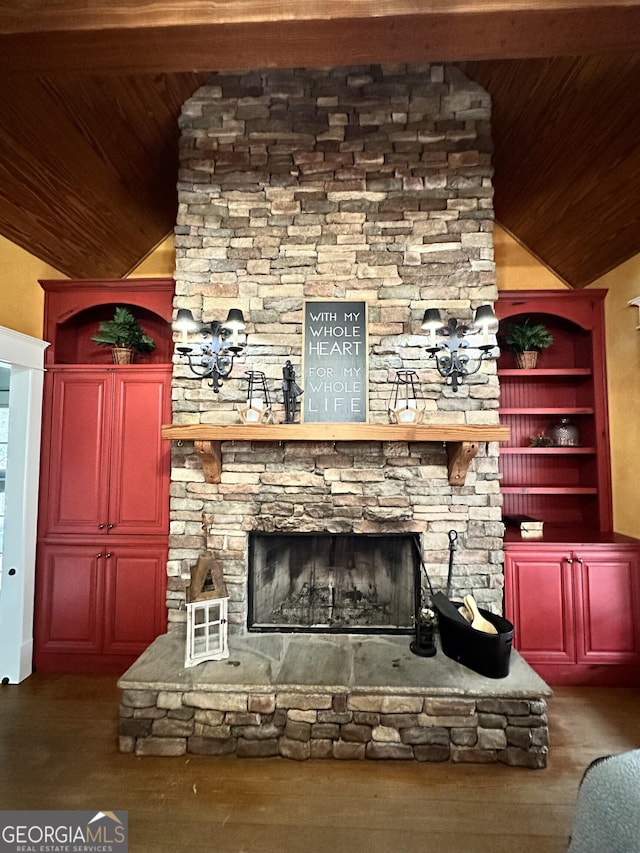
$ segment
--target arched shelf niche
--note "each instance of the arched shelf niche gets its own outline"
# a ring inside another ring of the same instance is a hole
[[[41,281],[47,294],[44,327],[44,336],[51,344],[47,357],[47,366],[79,364],[90,365],[112,364],[111,348],[97,344],[90,339],[97,332],[100,322],[112,319],[116,308],[120,306],[128,308],[140,322],[144,332],[154,340],[156,347],[151,353],[136,354],[136,365],[154,365],[172,363],[172,345],[171,319],[174,284],[173,279],[133,279],[108,281]]]

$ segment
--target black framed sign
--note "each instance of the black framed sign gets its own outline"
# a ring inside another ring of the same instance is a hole
[[[328,300],[324,301],[309,300],[305,302],[303,336],[303,373],[304,377],[303,422],[366,422],[368,414],[368,377],[367,304],[363,301]]]

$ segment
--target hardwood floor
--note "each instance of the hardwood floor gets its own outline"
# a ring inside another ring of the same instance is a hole
[[[295,762],[283,759],[187,758],[138,758],[117,753],[116,732],[119,693],[112,676],[35,675],[19,686],[0,686],[0,809],[119,809],[128,810],[131,853],[380,853],[559,853],[567,850],[578,784],[585,767],[597,756],[640,748],[640,689],[557,688],[549,704],[551,742],[549,768],[535,771],[491,765],[424,764],[415,762]]]

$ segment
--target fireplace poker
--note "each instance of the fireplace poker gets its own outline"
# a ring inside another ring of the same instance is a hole
[[[448,532],[449,546],[449,561],[447,583],[445,595],[449,599],[453,568],[454,552],[456,549],[456,543],[458,538],[458,534],[456,530],[451,530]]]
[[[414,535],[414,543],[418,552],[420,562],[429,591],[432,605],[439,614],[443,609],[447,616],[457,622],[469,625],[468,621],[449,600],[451,588],[453,570],[454,554],[457,547],[458,533],[454,530],[449,530],[448,535],[449,561],[446,588],[446,593],[434,592],[424,560],[418,537]],[[422,603],[422,586],[420,582],[415,596],[416,620],[418,620]]]
[[[456,530],[449,530],[448,535],[449,561],[448,568],[447,582],[445,594],[449,599],[453,570],[454,555],[457,545],[458,534]],[[433,600],[434,592],[424,560],[423,555],[418,536],[416,534],[413,538],[416,549],[418,553],[421,565],[431,597]]]

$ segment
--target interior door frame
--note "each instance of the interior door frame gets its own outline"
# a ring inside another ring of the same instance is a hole
[[[5,522],[2,585],[0,589],[0,683],[20,683],[32,673],[36,541],[42,407],[44,376],[44,352],[49,343],[4,327],[0,327],[0,361],[10,366],[9,395],[9,434],[5,494]]]

